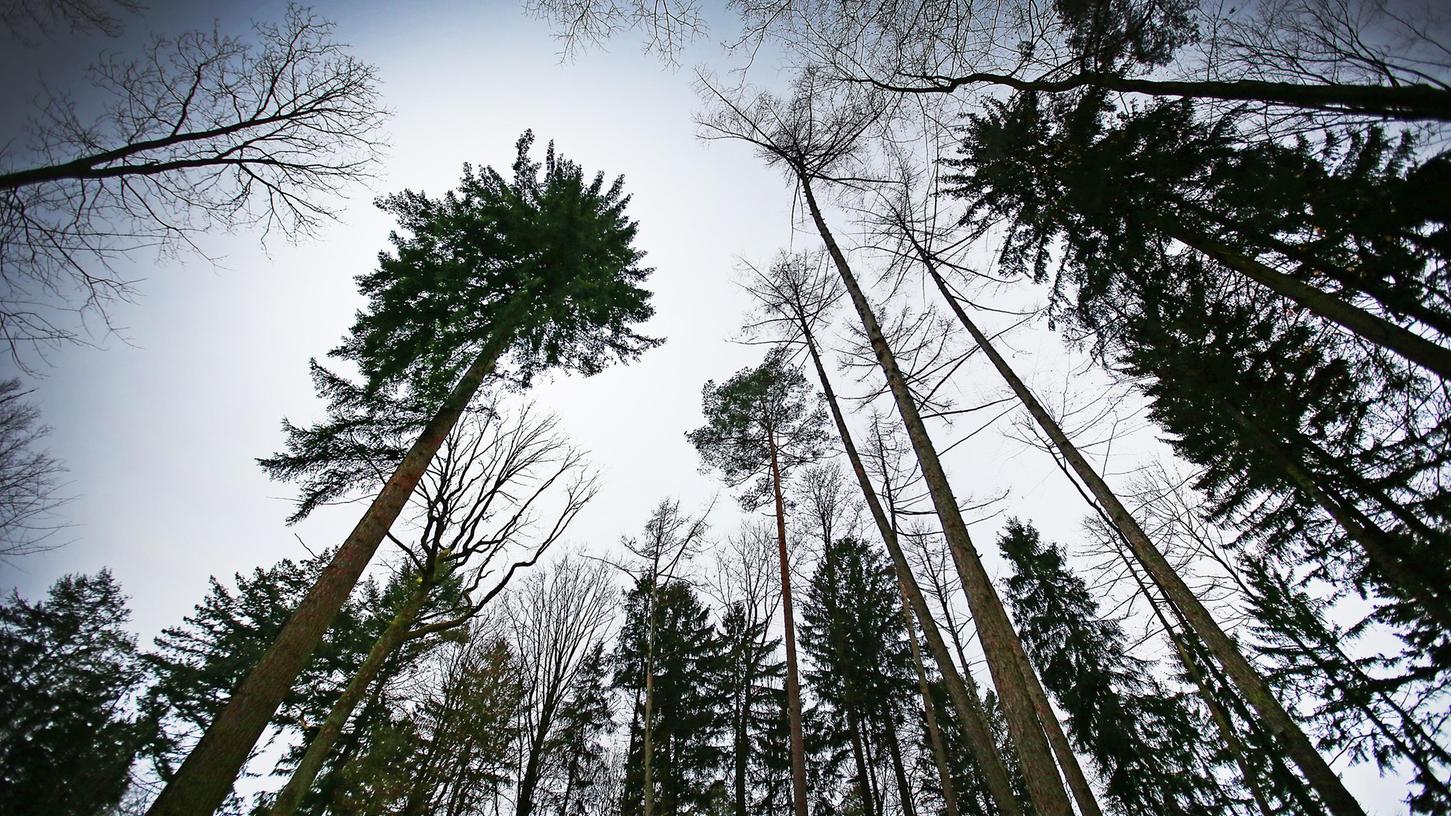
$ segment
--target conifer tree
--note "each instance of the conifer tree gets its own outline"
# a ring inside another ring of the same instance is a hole
[[[363,396],[405,391],[408,403],[432,415],[315,586],[150,809],[151,816],[186,816],[216,808],[275,710],[322,637],[454,424],[485,380],[506,363],[512,380],[525,385],[542,370],[561,369],[593,374],[615,360],[631,360],[660,341],[640,335],[632,326],[651,316],[650,293],[641,287],[651,271],[641,266],[642,253],[633,246],[637,225],[627,217],[622,176],[607,186],[602,173],[587,181],[582,168],[548,150],[543,164],[530,160],[531,132],[519,139],[512,181],[491,168],[476,172],[468,166],[458,188],[438,200],[411,190],[384,198],[382,208],[397,217],[402,231],[392,234],[393,251],[380,253],[378,270],[359,276],[359,288],[369,302],[336,355],[358,365],[367,381]]]
[[[130,613],[118,583],[106,569],[94,575],[68,575],[53,583],[45,600],[29,603],[14,593],[0,605],[0,810],[18,816],[57,814],[61,816],[94,816],[115,807],[128,787],[130,767],[139,750],[156,738],[154,718],[132,713],[130,704],[145,677],[134,637],[125,629]]]
[[[646,796],[653,801],[653,811],[661,816],[675,816],[721,806],[728,802],[724,779],[725,753],[719,742],[729,725],[728,701],[719,689],[727,658],[724,646],[709,619],[709,612],[688,583],[676,579],[656,588],[642,578],[625,598],[625,620],[613,657],[615,668],[613,685],[638,700],[630,719],[625,778],[625,799],[619,804],[623,816],[642,813]],[[651,785],[648,791],[644,784],[644,735],[648,730],[652,745]],[[650,711],[646,712],[642,698],[645,687],[647,647],[652,688]],[[653,611],[654,623],[645,618]]]
[[[788,365],[785,348],[775,348],[758,368],[743,370],[719,385],[709,380],[702,390],[706,425],[686,435],[708,465],[719,468],[729,483],[736,486],[756,478],[756,484],[743,495],[742,502],[747,508],[760,506],[768,493],[772,498],[776,523],[786,661],[786,692],[791,735],[794,812],[798,816],[808,816],[806,761],[802,722],[802,710],[787,540],[786,511],[782,485],[795,467],[818,457],[826,436],[826,413],[798,370]]]
[[[1047,688],[1051,690],[1066,713],[1069,730],[1079,748],[1094,759],[1108,795],[1128,814],[1186,814],[1212,812],[1216,783],[1212,775],[1197,764],[1199,724],[1181,698],[1155,680],[1150,666],[1128,654],[1126,636],[1114,621],[1103,620],[1087,584],[1069,570],[1059,547],[1043,543],[1034,527],[1011,519],[997,542],[1016,573],[1007,581],[1007,593],[1025,645]]]
[[[785,666],[775,656],[781,642],[779,638],[768,637],[768,620],[754,620],[745,601],[738,600],[726,605],[720,616],[719,635],[725,649],[725,662],[721,680],[721,693],[729,701],[731,800],[735,816],[745,816],[759,812],[754,780],[758,768],[767,764],[768,758],[759,749],[763,740],[768,740],[777,727],[785,702],[781,685],[785,677]],[[788,733],[787,776],[791,773]]]
[[[594,647],[584,658],[559,713],[559,725],[551,740],[551,753],[557,756],[559,783],[545,792],[544,800],[549,812],[563,816],[582,816],[607,810],[613,804],[606,801],[605,777],[608,758],[605,741],[615,726],[613,706],[610,694],[609,660],[602,641],[596,641]]]

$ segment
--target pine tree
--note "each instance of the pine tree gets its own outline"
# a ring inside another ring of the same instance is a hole
[[[1007,582],[1008,597],[1027,650],[1044,682],[1065,711],[1069,730],[1078,747],[1094,759],[1108,795],[1128,814],[1194,814],[1214,811],[1215,778],[1197,763],[1200,725],[1182,698],[1154,679],[1151,665],[1128,654],[1126,637],[1116,622],[1100,619],[1098,606],[1084,580],[1070,571],[1059,547],[1043,543],[1034,527],[1011,519],[997,542],[1016,573]]]
[[[57,814],[61,816],[98,816],[116,805],[128,787],[130,767],[140,748],[155,738],[155,720],[132,713],[130,705],[145,676],[133,636],[126,628],[130,613],[120,587],[107,570],[92,576],[70,574],[53,583],[45,600],[31,604],[13,593],[0,608],[0,811],[18,816]]]
[[[799,669],[797,665],[795,625],[788,553],[783,485],[794,467],[817,458],[826,437],[826,412],[798,370],[788,364],[786,348],[774,348],[759,367],[744,369],[719,385],[710,380],[702,389],[706,425],[686,435],[707,464],[720,469],[732,486],[759,477],[757,483],[741,499],[747,508],[762,505],[769,494],[775,510],[786,655],[786,691],[791,734],[794,816],[808,816],[808,807]]]
[[[605,811],[610,805],[605,800],[604,780],[608,758],[605,742],[615,725],[612,701],[609,692],[609,662],[602,642],[596,642],[594,648],[585,658],[559,714],[559,725],[552,740],[551,753],[557,755],[561,783],[545,793],[544,801],[549,813],[561,816],[584,816]]]
[[[724,777],[725,752],[720,743],[729,726],[728,701],[719,689],[727,659],[724,646],[709,619],[709,613],[688,583],[676,579],[656,588],[643,579],[626,596],[625,619],[613,657],[615,668],[613,685],[637,701],[631,714],[625,776],[625,799],[620,804],[622,816],[633,816],[643,811],[643,796],[652,796],[654,812],[662,816],[681,816],[728,802]],[[654,595],[653,704],[649,722],[644,721],[643,699],[648,622],[645,618],[647,596]],[[652,792],[643,789],[642,731],[649,728],[653,745]]]

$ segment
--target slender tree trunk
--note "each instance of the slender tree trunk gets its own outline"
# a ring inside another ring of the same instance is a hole
[[[916,404],[871,308],[828,227],[812,191],[809,178],[801,175],[800,182],[810,213],[844,283],[889,386],[914,449],[955,562],[1006,717],[1008,729],[1019,756],[1031,799],[1039,816],[1070,816],[1072,810],[1009,641],[1017,636],[969,536],[962,514]]]
[[[530,743],[527,747],[529,754],[525,764],[525,770],[521,777],[516,798],[516,816],[530,816],[533,810],[535,793],[537,789],[543,761],[544,744],[548,735],[549,728],[553,720],[556,706],[556,700],[551,699],[546,701],[540,712],[540,720],[531,737]]]
[[[928,86],[906,86],[869,80],[873,84],[888,90],[913,93],[949,93],[960,87],[976,84],[995,84],[1019,90],[1057,93],[1088,86],[1096,86],[1110,91],[1162,96],[1243,102],[1248,101],[1321,111],[1365,114],[1409,121],[1451,121],[1451,91],[1428,84],[1368,85],[1335,83],[1305,84],[1244,79],[1192,81],[1139,79],[1100,72],[1087,71],[1059,79],[1024,79],[1008,75],[980,72],[952,78],[942,78]]]
[[[786,685],[792,766],[793,798],[795,816],[808,816],[805,757],[798,668],[796,651],[794,617],[786,536],[785,513],[775,435],[770,432],[768,439],[781,577],[783,618],[786,661]]]
[[[847,717],[854,763],[856,767],[857,785],[861,799],[863,813],[872,814],[876,811],[872,789],[869,779],[868,761],[865,754],[863,737],[858,716],[854,708],[847,708]]]
[[[270,816],[293,816],[331,752],[348,720],[387,660],[404,640],[427,596],[429,584],[421,581],[375,642],[367,656],[327,715],[286,785],[279,794],[270,811]]]
[[[935,620],[932,615],[863,463],[846,422],[808,323],[803,318],[799,324],[844,449],[862,493],[890,555],[897,578],[923,631],[923,635],[944,679],[953,707],[994,805],[1003,816],[1023,816],[975,690],[970,691],[952,659]]]
[[[748,816],[747,789],[747,776],[749,753],[747,722],[750,702],[742,700],[737,711],[734,738],[735,747],[734,756],[733,780],[734,790],[734,804],[736,816]]]
[[[913,806],[910,785],[902,759],[899,738],[893,718],[889,713],[885,720],[885,724],[887,735],[887,746],[898,790],[900,803],[902,807],[903,816],[917,816]]]
[[[898,579],[899,593],[901,597],[904,626],[909,638],[910,650],[922,700],[926,730],[942,792],[945,816],[959,816],[959,812],[955,787],[936,715],[936,707],[932,699],[930,684],[925,669],[905,585]]]
[[[645,682],[644,718],[642,730],[642,767],[643,789],[642,802],[643,816],[653,816],[654,810],[653,747],[653,649],[655,638],[655,624],[656,606],[654,599],[656,577],[652,576],[650,595],[651,602],[648,619]]]
[[[336,617],[358,579],[416,487],[425,470],[494,365],[503,347],[502,341],[496,339],[479,354],[419,436],[263,657],[240,685],[147,812],[149,816],[209,816],[219,808],[261,734]]]
[[[1388,320],[1296,279],[1241,253],[1173,223],[1166,223],[1163,228],[1168,236],[1221,263],[1315,314],[1345,328],[1368,341],[1391,351],[1445,379],[1451,379],[1451,349],[1440,345]]]
[[[950,292],[925,253],[922,259],[957,316],[1022,403],[1102,507],[1159,590],[1182,613],[1192,629],[1212,653],[1286,753],[1294,760],[1331,812],[1341,816],[1364,816],[1364,811],[1298,725],[1271,692],[1267,683],[1213,618],[1103,480],[968,315]]]
[[[1248,763],[1246,749],[1234,728],[1232,719],[1222,705],[1176,626],[1165,617],[1159,601],[1144,582],[1138,571],[1129,560],[1126,551],[1116,547],[1117,553],[1171,642],[1181,665],[1194,684],[1197,693],[1209,712],[1219,734],[1240,772],[1242,778],[1262,816],[1272,816],[1273,811],[1255,773]]]

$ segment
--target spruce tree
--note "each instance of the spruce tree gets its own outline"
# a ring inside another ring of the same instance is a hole
[[[314,651],[446,437],[486,378],[501,375],[523,386],[544,370],[565,369],[592,375],[616,360],[631,360],[660,341],[640,335],[633,327],[654,313],[643,285],[650,273],[634,245],[637,225],[624,214],[629,201],[621,177],[607,186],[603,174],[587,179],[582,168],[548,150],[542,164],[529,158],[534,135],[527,132],[519,141],[511,180],[489,167],[477,172],[467,165],[459,187],[439,199],[408,190],[382,199],[380,206],[399,220],[400,230],[391,234],[392,251],[380,253],[378,269],[358,277],[359,290],[369,300],[336,355],[358,366],[366,380],[363,398],[391,391],[431,417],[321,577],[150,809],[152,816],[186,816],[216,808],[270,719]]]
[[[1069,731],[1079,749],[1093,758],[1107,793],[1125,813],[1147,815],[1212,813],[1216,784],[1213,776],[1197,763],[1200,724],[1182,698],[1154,679],[1151,665],[1128,654],[1127,638],[1116,622],[1102,619],[1088,584],[1070,571],[1059,547],[1042,542],[1035,528],[1011,519],[997,543],[1016,573],[1007,581],[1007,594],[1026,647],[1044,682],[1066,714]]]
[[[763,796],[758,793],[758,777],[781,769],[768,767],[772,756],[761,750],[779,728],[784,701],[781,685],[785,675],[784,664],[775,658],[781,639],[768,637],[767,620],[752,621],[743,601],[726,605],[720,616],[719,633],[726,659],[721,677],[721,693],[729,703],[729,731],[730,793],[734,816],[745,816],[759,812],[757,808]],[[788,745],[785,772],[782,781],[791,774]]]
[[[604,811],[611,804],[605,801],[604,779],[609,759],[606,742],[615,725],[610,688],[609,661],[602,642],[597,642],[585,658],[559,714],[559,725],[550,745],[551,753],[559,757],[557,774],[560,783],[544,791],[544,800],[548,812],[560,816],[583,816]]]
[[[131,704],[144,679],[144,668],[138,657],[135,638],[126,628],[130,613],[118,582],[104,569],[94,575],[66,575],[52,585],[45,600],[30,604],[13,592],[0,607],[0,811],[18,816],[57,814],[61,816],[98,816],[114,807],[128,787],[130,767],[139,750],[156,738],[154,719],[133,714]]]
[[[727,660],[725,648],[709,619],[709,612],[688,583],[676,579],[655,588],[642,578],[625,598],[625,619],[613,657],[615,668],[613,685],[637,701],[630,718],[625,774],[625,797],[620,806],[623,816],[643,813],[643,798],[650,795],[656,815],[677,816],[726,805],[725,752],[720,742],[729,728],[728,701],[719,688]],[[643,703],[648,631],[650,627],[645,611],[654,606],[653,706],[647,723]],[[653,746],[652,791],[643,790],[643,729],[649,729]]]

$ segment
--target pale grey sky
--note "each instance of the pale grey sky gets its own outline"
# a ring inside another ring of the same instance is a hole
[[[374,192],[414,188],[440,194],[455,184],[463,162],[507,167],[517,136],[527,127],[590,170],[625,174],[653,276],[657,317],[645,328],[669,341],[631,366],[617,366],[594,378],[562,377],[533,390],[537,402],[561,415],[564,429],[604,473],[604,489],[575,525],[570,539],[587,548],[612,548],[621,535],[636,531],[662,496],[678,496],[686,508],[700,508],[718,489],[682,435],[699,423],[700,386],[759,359],[761,350],[730,343],[750,302],[735,283],[740,259],[764,264],[780,248],[816,249],[814,235],[793,231],[790,189],[740,144],[704,144],[695,137],[693,66],[721,67],[718,30],[683,55],[680,70],[666,70],[628,37],[562,65],[549,30],[510,2],[318,3],[357,57],[379,66],[386,105],[396,113],[387,128],[391,146]],[[320,238],[297,247],[274,241],[264,253],[254,233],[216,237],[209,249],[225,257],[216,268],[195,256],[163,262],[138,257],[134,275],[146,279],[137,302],[114,309],[126,337],[59,351],[31,382],[52,432],[50,450],[69,466],[68,547],[0,566],[0,584],[35,598],[59,575],[110,566],[132,600],[134,627],[145,643],[163,627],[177,623],[204,594],[209,575],[223,576],[305,553],[293,533],[316,549],[338,542],[361,512],[357,507],[326,508],[292,530],[284,526],[293,490],[266,478],[253,459],[279,449],[281,417],[307,421],[318,416],[306,364],[337,344],[359,303],[351,278],[372,266],[392,224],[370,204],[373,193],[358,189]],[[1049,459],[996,431],[956,448],[947,459],[961,499],[1008,493],[1005,512],[1035,521],[1049,538],[1073,543],[1086,508]],[[68,88],[102,47],[122,52],[138,38],[219,24],[224,31],[244,31],[248,19],[278,18],[285,3],[226,4],[153,0],[121,40],[88,39],[63,47],[13,50],[0,64],[15,81],[0,99],[12,111],[44,81]],[[1014,363],[1033,384],[1058,395],[1070,365],[1056,336],[1041,326],[1013,335]],[[974,363],[956,381],[963,402],[1002,394],[996,374]],[[1356,770],[1351,778],[1374,813],[1396,813],[1399,793],[1377,792],[1373,771]],[[973,535],[995,572],[996,518],[974,526]],[[1122,444],[1111,469],[1125,472],[1149,446],[1143,438]],[[722,535],[735,526],[736,505],[723,495],[715,519]],[[14,138],[18,116],[5,116],[3,139]],[[1086,375],[1071,380],[1076,389],[1099,381]],[[939,441],[954,439],[957,430],[938,430]],[[842,376],[839,388],[862,390]]]

